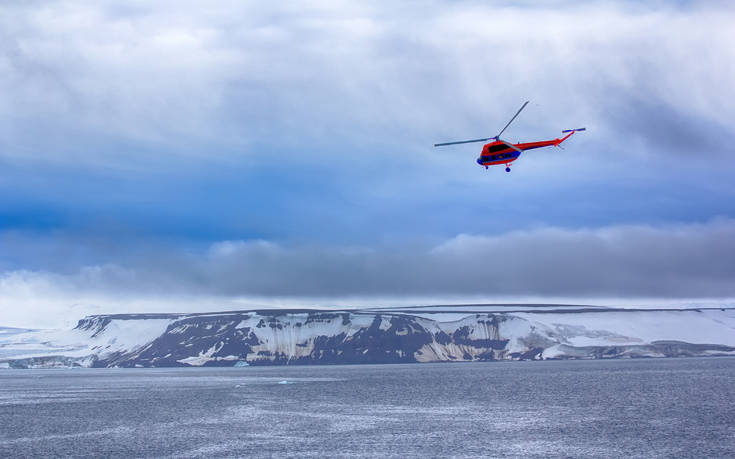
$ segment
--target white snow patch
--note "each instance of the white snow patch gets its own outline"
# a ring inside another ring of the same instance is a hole
[[[572,346],[639,345],[661,340],[674,340],[697,344],[718,344],[735,346],[735,310],[686,310],[684,311],[620,311],[561,314],[551,313],[514,313],[513,315],[523,318],[534,324],[557,330]]]
[[[102,329],[82,330],[75,329],[69,330],[38,330],[7,336],[0,337],[0,358],[7,359],[18,359],[56,355],[62,355],[68,357],[82,357],[95,354],[101,357],[117,352],[129,352],[143,347],[164,333],[171,321],[170,319],[148,319],[144,320],[113,320]]]
[[[379,326],[379,330],[385,331],[389,329],[391,325],[390,317],[388,317],[381,315],[381,321]]]

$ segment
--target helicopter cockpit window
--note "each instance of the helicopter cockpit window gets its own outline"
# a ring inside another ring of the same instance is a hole
[[[497,144],[499,145],[494,145],[489,147],[488,150],[488,152],[494,152],[501,151],[508,148],[505,144]]]

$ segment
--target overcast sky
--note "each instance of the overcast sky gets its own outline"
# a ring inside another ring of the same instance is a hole
[[[666,303],[735,298],[735,27],[735,8],[731,2],[483,2],[277,2],[32,2],[0,4],[0,326],[55,327],[90,313],[217,310],[258,306],[388,304],[405,302],[558,300]],[[588,127],[563,146],[525,152],[508,175],[500,166],[486,171],[475,163],[481,143],[433,149],[434,142],[494,136],[526,99],[532,101],[504,136],[511,141],[554,139],[566,128]]]

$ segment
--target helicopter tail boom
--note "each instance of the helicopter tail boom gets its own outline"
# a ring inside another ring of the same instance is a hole
[[[576,132],[580,131],[584,131],[587,129],[585,128],[579,128],[575,129],[563,130],[562,133],[567,133],[567,135],[560,139],[556,139],[554,143],[555,146],[558,146]]]

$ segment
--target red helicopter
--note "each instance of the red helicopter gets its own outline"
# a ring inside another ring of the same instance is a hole
[[[586,128],[571,129],[562,131],[562,133],[568,133],[565,137],[548,140],[533,142],[512,144],[500,138],[500,136],[516,118],[529,102],[527,100],[501,131],[497,135],[493,137],[469,140],[440,143],[434,145],[435,147],[486,141],[491,140],[495,141],[484,145],[480,157],[475,161],[480,165],[486,168],[492,165],[506,164],[506,172],[510,172],[510,164],[519,158],[520,154],[526,150],[550,146],[558,146],[573,134],[578,131],[585,131]]]

